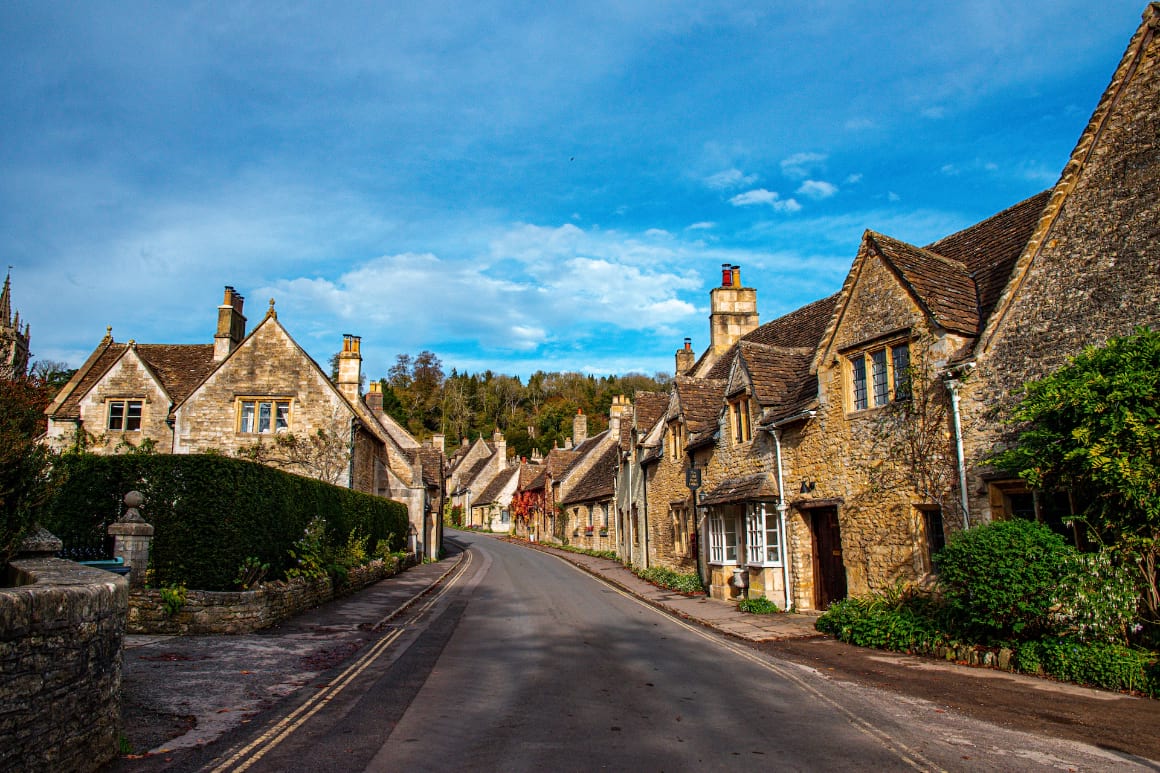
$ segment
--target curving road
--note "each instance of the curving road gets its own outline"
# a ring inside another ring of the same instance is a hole
[[[203,770],[420,771],[466,770],[479,771],[934,770],[1154,769],[1142,762],[1083,745],[1014,732],[948,713],[930,704],[831,679],[808,668],[781,661],[665,615],[549,555],[484,536],[453,532],[452,539],[467,550],[457,571],[434,593],[386,628],[382,639],[281,718],[275,718],[201,764]]]

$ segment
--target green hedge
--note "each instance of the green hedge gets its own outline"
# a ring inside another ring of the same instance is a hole
[[[252,556],[270,565],[272,577],[282,577],[293,564],[288,552],[316,514],[326,519],[328,540],[334,545],[344,544],[353,530],[368,536],[372,551],[385,539],[391,551],[403,548],[409,522],[405,505],[276,470],[251,462],[218,455],[140,455],[118,456],[75,455],[60,459],[56,471],[61,484],[47,509],[45,525],[65,542],[92,543],[123,511],[122,496],[133,488],[145,494],[142,517],[155,527],[151,562],[154,586],[180,584],[203,590],[231,590],[241,562]]]

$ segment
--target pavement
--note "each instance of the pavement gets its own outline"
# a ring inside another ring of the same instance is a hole
[[[161,762],[168,752],[201,746],[237,728],[298,690],[324,688],[326,673],[381,636],[380,630],[435,588],[458,567],[463,548],[453,536],[446,543],[448,557],[437,563],[423,564],[265,630],[238,636],[126,636],[123,666],[122,731],[133,753],[119,758],[107,770],[115,772],[152,770],[145,762]],[[835,641],[814,630],[815,615],[783,613],[760,615],[739,612],[735,603],[676,593],[642,580],[618,562],[497,536],[558,557],[667,613],[747,642],[774,655],[797,660],[835,678],[877,684],[971,713],[986,710],[1006,713],[979,716],[998,723],[1022,725],[1038,706],[1050,706],[1053,714],[1025,727],[1157,758],[1160,744],[1142,741],[1153,735],[1160,713],[1160,703],[1020,675],[853,647]],[[1113,738],[1105,734],[1108,726],[1119,729]],[[1055,716],[1074,709],[1073,716]]]

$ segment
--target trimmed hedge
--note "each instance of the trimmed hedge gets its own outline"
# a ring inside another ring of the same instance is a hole
[[[152,585],[181,585],[202,590],[232,590],[241,563],[250,556],[270,565],[271,575],[281,578],[294,563],[288,552],[303,535],[313,516],[325,517],[328,543],[342,546],[353,531],[368,536],[372,552],[385,539],[391,551],[403,548],[408,527],[407,507],[399,503],[287,473],[244,460],[217,455],[138,455],[116,456],[77,455],[60,458],[55,471],[61,483],[45,514],[44,525],[66,543],[90,544],[101,539],[109,524],[123,514],[122,496],[131,489],[143,492],[142,517],[156,528],[151,557]]]

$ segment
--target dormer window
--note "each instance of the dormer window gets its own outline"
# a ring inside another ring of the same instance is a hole
[[[735,444],[749,442],[752,438],[752,428],[749,407],[749,400],[747,395],[742,394],[729,402],[729,415],[733,440]]]
[[[686,433],[684,425],[678,420],[669,423],[666,438],[666,444],[669,449],[669,455],[671,459],[676,460],[681,459],[687,440]]]
[[[108,402],[108,417],[107,428],[111,431],[139,431],[141,427],[143,400],[112,400]]]
[[[910,367],[909,344],[906,340],[893,343],[860,351],[847,355],[847,403],[849,411],[860,411],[884,406],[893,401],[910,399]]]

